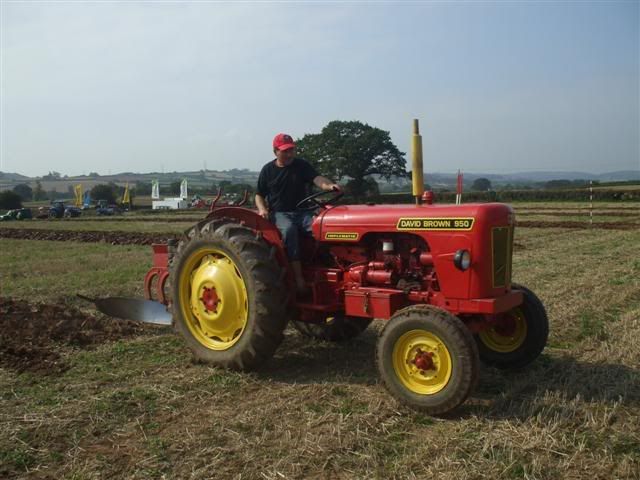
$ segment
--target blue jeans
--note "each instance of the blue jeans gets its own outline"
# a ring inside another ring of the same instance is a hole
[[[312,212],[296,211],[291,212],[272,212],[271,219],[275,224],[281,233],[289,261],[300,261],[300,253],[299,240],[301,233],[310,235],[313,218]]]

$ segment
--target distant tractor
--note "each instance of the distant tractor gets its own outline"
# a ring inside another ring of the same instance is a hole
[[[63,218],[65,210],[65,204],[61,201],[52,201],[48,211],[48,217],[51,219],[56,219]]]
[[[50,219],[73,218],[80,216],[82,212],[80,208],[73,206],[65,205],[63,201],[52,201],[52,202],[48,209],[41,207],[41,214],[37,217],[41,219],[44,215]]]
[[[375,357],[381,379],[390,393],[403,403],[430,414],[441,414],[456,408],[471,394],[479,378],[480,361],[501,368],[522,368],[537,358],[545,346],[549,329],[546,310],[536,295],[526,287],[512,282],[512,259],[515,216],[511,206],[500,204],[433,205],[431,192],[422,193],[421,157],[414,161],[414,179],[420,177],[415,192],[417,205],[336,205],[342,192],[316,192],[296,205],[298,209],[316,211],[311,236],[302,239],[303,274],[311,290],[309,297],[295,298],[294,278],[277,227],[253,210],[239,206],[225,206],[212,210],[206,218],[191,228],[175,247],[165,244],[154,245],[154,266],[145,279],[146,296],[150,298],[157,278],[157,298],[172,311],[172,322],[197,359],[220,367],[237,370],[251,370],[262,366],[273,354],[283,338],[284,329],[289,321],[305,336],[331,341],[350,340],[362,333],[375,318],[386,321],[378,340]]]
[[[208,208],[209,205],[207,204],[206,200],[197,195],[194,195],[191,201],[190,205],[191,206],[189,207],[202,209],[203,208]]]

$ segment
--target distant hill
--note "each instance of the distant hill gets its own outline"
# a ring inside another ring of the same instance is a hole
[[[553,180],[577,180],[612,181],[632,181],[636,180],[640,181],[640,170],[630,170],[626,171],[621,171],[609,172],[601,174],[593,174],[585,172],[565,171],[555,172],[547,171],[506,173],[502,174],[464,173],[464,178],[471,181],[477,178],[485,178],[502,183],[511,182],[545,182]],[[432,178],[436,181],[445,181],[449,182],[456,178],[456,174],[440,173],[434,172],[433,174],[425,173],[426,177]]]
[[[621,171],[609,172],[601,174],[593,174],[585,172],[576,172],[572,171],[560,172],[554,172],[550,171],[542,172],[523,172],[503,175],[504,179],[508,181],[525,181],[544,182],[554,180],[587,180],[610,181],[621,181],[640,180],[640,170]]]
[[[30,180],[30,177],[29,177],[15,173],[1,172],[0,170],[0,181],[14,181],[18,182]]]
[[[205,170],[181,172],[155,172],[143,173],[125,172],[109,175],[64,177],[58,178],[29,177],[16,173],[0,172],[0,191],[13,188],[16,184],[25,183],[35,186],[36,181],[40,180],[45,191],[66,192],[71,185],[82,183],[86,189],[96,184],[113,182],[120,185],[128,183],[144,182],[148,183],[157,179],[162,186],[186,178],[193,187],[209,187],[224,180],[235,184],[240,183],[256,185],[259,172],[243,169],[233,169],[223,171]],[[624,181],[640,181],[640,170],[627,170],[597,174],[575,171],[554,171],[517,172],[501,174],[475,173],[464,172],[465,184],[469,184],[479,177],[488,178],[494,186],[509,184],[523,185],[547,182],[553,180],[591,180],[603,182]],[[456,173],[427,172],[425,174],[425,181],[434,187],[450,187],[455,185]],[[393,178],[388,182],[379,176],[374,175],[380,186],[381,191],[385,191],[406,188],[410,183],[409,178],[399,177]]]
[[[640,170],[636,171],[621,171],[605,173],[598,176],[600,181],[633,181],[640,180]]]
[[[49,191],[66,192],[70,186],[80,183],[86,188],[90,188],[97,184],[108,183],[112,182],[122,186],[128,183],[144,182],[149,183],[157,179],[161,186],[167,186],[172,183],[186,178],[192,187],[211,187],[213,183],[218,184],[222,181],[228,181],[234,184],[257,184],[258,172],[253,172],[246,169],[233,169],[225,171],[217,171],[207,170],[180,172],[162,172],[140,173],[126,172],[109,175],[99,175],[63,176],[59,178],[43,177],[29,177],[13,173],[0,173],[0,191],[12,188],[19,183],[27,183],[33,188],[38,180],[40,181],[44,190]]]

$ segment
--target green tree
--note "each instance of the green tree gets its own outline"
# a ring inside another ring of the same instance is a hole
[[[471,187],[472,190],[481,191],[487,191],[491,189],[491,181],[486,178],[481,177],[474,180]]]
[[[244,194],[245,189],[250,194],[254,191],[254,187],[248,184],[238,183],[237,184],[233,184],[226,187],[224,191],[226,192],[224,193],[229,193]]]
[[[181,181],[180,180],[171,182],[169,189],[169,190],[172,195],[179,195],[180,193]]]
[[[36,186],[34,190],[33,189],[33,194],[32,196],[34,201],[41,201],[46,199],[47,197],[46,193],[43,188],[41,183],[38,179],[38,181],[36,181]]]
[[[339,180],[346,176],[352,179],[347,183],[350,191],[355,197],[361,197],[372,189],[373,183],[365,178],[376,173],[388,180],[393,176],[407,176],[405,155],[393,143],[388,132],[357,121],[341,121],[335,120],[326,125],[319,134],[307,134],[297,141],[299,154],[315,166],[321,174],[335,180]]]
[[[355,195],[353,196],[368,195],[377,195],[380,193],[378,184],[373,177],[365,177],[361,182],[354,179],[348,181],[346,185],[346,191],[351,192]]]
[[[33,197],[33,191],[31,187],[29,185],[25,184],[17,184],[12,190],[20,196],[23,201],[30,201]]]
[[[141,196],[146,195],[151,195],[152,191],[152,184],[148,182],[140,181],[136,181],[134,189],[136,194]]]
[[[92,200],[96,201],[100,200],[104,200],[111,204],[115,203],[116,199],[116,195],[114,185],[110,184],[97,184],[92,188],[90,193]]]
[[[0,209],[7,209],[5,210],[22,208],[21,197],[14,191],[7,190],[0,193]]]
[[[61,178],[61,174],[59,172],[53,171],[49,171],[49,173],[48,174],[43,176],[42,178],[46,180],[57,180]]]
[[[544,188],[549,189],[558,189],[567,188],[571,187],[572,183],[570,180],[562,179],[558,179],[560,180],[553,180],[549,181],[544,184]]]
[[[221,180],[219,183],[218,187],[222,189],[223,191],[224,192],[228,190],[228,189],[232,184],[232,182],[228,180]]]

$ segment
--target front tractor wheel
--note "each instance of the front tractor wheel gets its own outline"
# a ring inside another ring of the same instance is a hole
[[[500,316],[496,324],[475,336],[481,359],[485,364],[504,369],[515,369],[524,367],[534,361],[541,353],[547,342],[549,330],[548,318],[543,304],[532,291],[518,284],[513,284],[512,289],[523,291],[523,303]]]
[[[184,337],[187,344],[197,359],[217,366],[238,370],[250,370],[258,367],[272,355],[282,340],[282,334],[287,322],[287,290],[282,282],[281,269],[266,242],[257,239],[252,230],[234,223],[227,223],[216,228],[206,225],[194,233],[189,240],[180,245],[171,267],[174,327]]]
[[[384,328],[379,339],[377,349],[377,365],[384,384],[388,391],[401,402],[431,415],[443,414],[454,409],[465,401],[477,383],[479,372],[479,363],[478,352],[472,336],[465,326],[458,318],[447,312],[431,306],[419,305],[402,309],[392,316]]]

